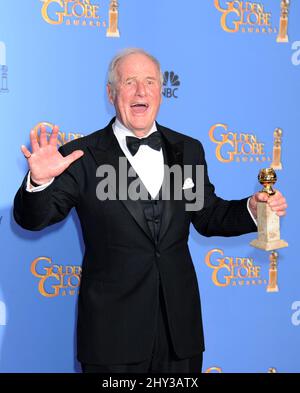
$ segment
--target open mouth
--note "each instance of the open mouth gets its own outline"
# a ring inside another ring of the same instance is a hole
[[[146,112],[149,107],[149,104],[145,103],[132,103],[134,104],[130,104],[132,105],[130,106],[133,111],[133,112],[137,114]]]

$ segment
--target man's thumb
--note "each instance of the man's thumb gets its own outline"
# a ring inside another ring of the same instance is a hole
[[[256,195],[256,197],[257,201],[262,202],[267,202],[267,201],[269,197],[267,193],[265,192],[258,192]]]
[[[81,150],[76,150],[72,152],[72,153],[65,157],[65,162],[67,165],[68,166],[72,164],[75,161],[84,155],[84,152]]]

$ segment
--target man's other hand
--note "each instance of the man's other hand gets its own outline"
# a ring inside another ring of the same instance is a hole
[[[275,212],[278,216],[282,216],[286,215],[286,210],[288,206],[285,197],[281,194],[280,190],[279,192],[277,189],[275,194],[270,196],[267,193],[263,192],[258,192],[253,195],[250,199],[249,203],[249,207],[254,217],[257,218],[257,202],[265,202],[270,206],[271,210]]]

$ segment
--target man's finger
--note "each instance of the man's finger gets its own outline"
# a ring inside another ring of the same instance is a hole
[[[40,130],[40,145],[41,147],[45,147],[48,143],[47,139],[46,128],[44,125],[41,125]]]
[[[30,139],[32,150],[33,153],[37,151],[38,149],[39,151],[39,144],[37,138],[37,134],[35,130],[33,128],[30,132]]]
[[[269,206],[271,207],[281,205],[286,204],[286,202],[285,198],[281,198],[278,200],[273,200],[272,202],[268,202]]]
[[[285,216],[286,215],[286,211],[280,211],[275,213],[279,216]]]
[[[287,204],[282,204],[278,205],[271,207],[271,210],[275,211],[279,211],[281,210],[283,211],[287,209]]]
[[[264,202],[268,201],[269,197],[269,195],[267,193],[263,192],[258,192],[256,195],[256,200],[260,202]]]
[[[279,203],[286,203],[286,199],[284,198],[282,194],[281,194],[277,196],[275,195],[270,197],[268,201],[268,202],[270,206],[275,205]]]
[[[65,165],[66,163],[67,167],[73,163],[74,161],[78,159],[84,155],[84,152],[81,150],[77,150],[68,155],[69,156],[64,157]]]
[[[271,203],[275,201],[280,200],[282,198],[284,198],[282,194],[278,191],[277,190],[275,194],[270,196],[269,199],[269,203]]]
[[[52,132],[49,139],[49,143],[50,145],[57,146],[57,140],[59,129],[59,127],[55,125],[52,129]]]
[[[28,159],[31,157],[31,153],[24,144],[23,146],[22,144],[21,149],[21,150],[25,158]]]

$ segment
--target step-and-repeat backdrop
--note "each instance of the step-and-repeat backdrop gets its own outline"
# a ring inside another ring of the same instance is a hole
[[[271,166],[274,158],[282,163],[282,168],[276,170],[278,181],[275,186],[286,195],[289,204],[288,215],[281,219],[281,237],[289,243],[289,247],[278,250],[278,292],[268,292],[270,252],[259,250],[249,244],[257,235],[251,234],[234,238],[203,238],[192,229],[189,243],[198,278],[202,303],[206,345],[203,371],[212,372],[300,372],[300,291],[298,178],[297,173],[299,152],[300,32],[300,2],[273,0],[250,1],[202,0],[154,0],[150,1],[132,0],[0,0],[0,128],[1,132],[0,233],[0,372],[80,372],[76,357],[76,306],[84,246],[79,222],[74,212],[63,222],[37,233],[24,230],[17,225],[12,216],[13,198],[27,170],[26,161],[20,151],[21,144],[29,144],[29,131],[45,122],[49,131],[54,123],[60,126],[59,145],[102,128],[114,114],[113,107],[108,103],[105,87],[108,63],[116,52],[127,47],[140,47],[154,54],[160,61],[164,73],[163,102],[158,119],[161,124],[200,140],[205,148],[210,178],[216,187],[217,194],[226,199],[240,199],[262,188],[257,181],[258,170]]]

